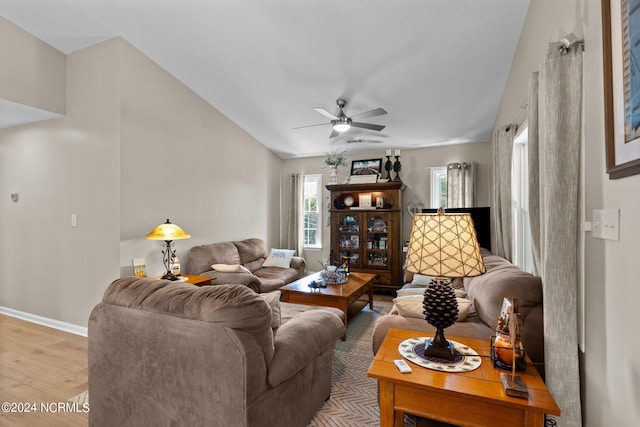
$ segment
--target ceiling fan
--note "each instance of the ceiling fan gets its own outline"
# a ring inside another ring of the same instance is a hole
[[[382,108],[378,108],[349,117],[344,113],[343,109],[348,102],[344,99],[340,98],[336,100],[337,107],[338,106],[336,114],[333,114],[324,108],[318,107],[312,108],[319,113],[331,119],[330,123],[325,123],[298,127],[293,129],[296,129],[331,124],[333,129],[328,138],[333,138],[353,127],[368,129],[378,131],[384,130],[385,126],[381,125],[358,122],[353,121],[354,118],[365,119],[381,115],[387,114],[387,111]]]

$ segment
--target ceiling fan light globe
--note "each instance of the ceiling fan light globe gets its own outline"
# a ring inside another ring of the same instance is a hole
[[[338,132],[344,132],[350,129],[351,126],[349,124],[345,123],[338,123],[333,126],[333,129]]]
[[[337,132],[344,132],[350,129],[351,125],[351,120],[347,117],[341,117],[337,120],[333,120],[332,123],[333,129]]]

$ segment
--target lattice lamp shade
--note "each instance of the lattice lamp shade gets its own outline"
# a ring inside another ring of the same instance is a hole
[[[413,221],[410,239],[405,265],[406,270],[415,273],[437,277],[457,278],[477,276],[484,273],[485,269],[476,235],[475,229],[470,214],[449,214],[442,212],[435,214],[416,214]]]

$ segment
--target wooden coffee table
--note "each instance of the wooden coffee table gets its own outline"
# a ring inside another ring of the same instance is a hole
[[[457,373],[442,372],[424,368],[407,361],[412,369],[411,373],[401,374],[392,361],[402,358],[398,350],[399,344],[409,338],[429,336],[423,332],[394,329],[390,328],[368,372],[369,377],[377,379],[379,384],[380,426],[402,426],[404,413],[408,413],[423,417],[465,426],[513,426],[542,427],[544,423],[544,414],[560,415],[560,410],[534,367],[529,365],[526,371],[516,373],[524,380],[530,396],[526,399],[506,396],[500,378],[500,372],[508,372],[494,367],[490,358],[490,346],[489,337],[485,340],[478,340],[459,337],[447,336],[448,339],[467,345],[476,351],[482,358],[481,366],[474,371]]]
[[[377,274],[359,273],[354,272],[349,275],[347,283],[343,284],[329,285],[325,288],[313,289],[308,286],[310,282],[315,280],[321,282],[320,273],[318,272],[279,288],[282,293],[282,301],[293,303],[338,308],[344,312],[344,324],[347,325],[347,319],[348,307],[356,301],[367,291],[369,307],[373,310],[373,287],[372,283],[376,278]]]

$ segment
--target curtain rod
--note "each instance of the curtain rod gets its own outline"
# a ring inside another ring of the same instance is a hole
[[[528,103],[526,100],[517,111],[514,115],[510,122],[510,125],[516,125],[514,122],[520,113],[528,107]]]
[[[574,33],[570,33],[563,38],[563,39],[559,41],[558,52],[562,55],[566,54],[574,45],[578,45],[584,52],[584,41],[577,38],[577,37]]]

